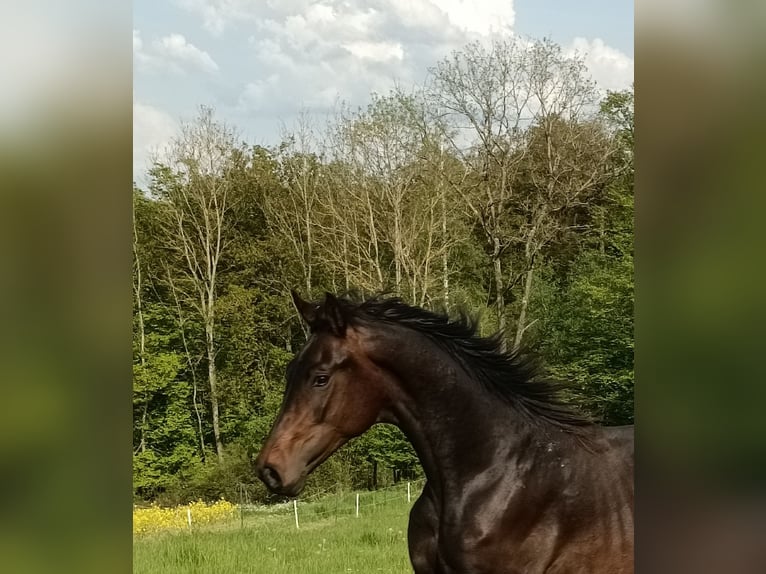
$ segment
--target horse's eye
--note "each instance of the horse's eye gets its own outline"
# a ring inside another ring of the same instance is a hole
[[[326,386],[329,381],[330,376],[326,375],[318,375],[314,378],[313,385],[313,386],[317,387],[321,387]]]

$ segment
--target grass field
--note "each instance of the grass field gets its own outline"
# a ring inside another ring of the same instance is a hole
[[[195,528],[190,531],[134,537],[134,572],[141,574],[172,574],[209,573],[221,574],[248,573],[268,574],[275,573],[318,574],[375,573],[399,574],[412,572],[407,552],[406,533],[410,505],[406,498],[406,490],[398,489],[373,493],[362,493],[360,501],[360,517],[355,517],[355,494],[325,497],[310,503],[298,503],[300,529],[296,529],[292,505],[248,512],[227,523]]]

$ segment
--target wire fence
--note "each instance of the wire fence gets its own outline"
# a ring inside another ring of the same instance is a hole
[[[177,507],[165,508],[154,506],[146,508],[134,508],[133,517],[134,535],[139,535],[176,532],[192,532],[211,529],[241,527],[255,528],[276,526],[300,529],[302,525],[307,526],[324,520],[325,527],[330,520],[336,522],[340,519],[367,518],[371,519],[407,515],[412,505],[422,491],[426,479],[419,479],[372,491],[341,491],[331,488],[303,497],[274,504],[257,504],[250,502],[246,487],[241,489],[239,504],[223,500],[209,504],[201,501]]]
[[[309,496],[295,499],[281,503],[264,505],[250,503],[244,490],[242,499],[238,505],[239,516],[241,524],[250,523],[260,517],[282,517],[295,523],[295,529],[313,521],[344,517],[364,517],[372,515],[408,513],[411,506],[422,491],[426,479],[419,479],[372,491],[337,491],[331,488],[316,492]]]

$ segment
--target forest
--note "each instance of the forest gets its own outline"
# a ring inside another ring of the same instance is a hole
[[[422,85],[395,88],[384,94],[371,94],[368,105],[356,109],[342,103],[326,115],[304,110],[273,146],[250,145],[209,106],[181,126],[171,145],[152,160],[145,187],[133,186],[133,499],[171,505],[192,500],[270,500],[250,467],[281,403],[286,365],[308,336],[292,304],[290,290],[315,300],[326,293],[387,294],[430,309],[474,317],[483,336],[502,331],[507,349],[533,353],[550,376],[567,384],[568,399],[600,424],[625,424],[633,421],[633,271],[634,125],[633,90],[604,92],[591,80],[582,59],[548,40],[505,39],[468,45],[431,66]],[[421,475],[417,457],[397,428],[379,425],[332,456],[308,482],[308,492],[342,488],[375,488]]]

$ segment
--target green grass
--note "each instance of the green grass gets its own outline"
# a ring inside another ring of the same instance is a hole
[[[409,508],[404,491],[398,489],[362,494],[359,517],[354,517],[354,495],[330,496],[311,503],[298,503],[300,528],[296,530],[292,506],[287,506],[250,512],[232,522],[186,533],[157,535],[135,539],[133,572],[139,574],[185,574],[202,573],[231,574],[235,573],[282,574],[412,573],[408,556],[406,538]]]

